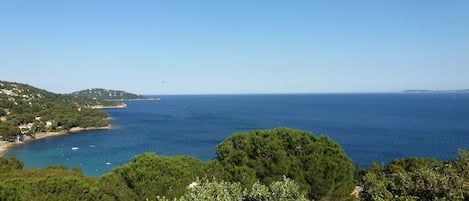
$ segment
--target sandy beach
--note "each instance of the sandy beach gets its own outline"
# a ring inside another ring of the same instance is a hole
[[[76,127],[72,128],[69,130],[57,132],[44,132],[36,133],[34,138],[27,136],[23,139],[23,141],[16,142],[12,142],[0,141],[0,157],[1,157],[7,152],[11,149],[18,145],[25,144],[23,143],[28,143],[29,141],[41,139],[50,137],[59,136],[76,133],[83,131],[96,130],[103,130],[114,129],[115,127],[108,125],[110,126],[100,127],[87,127],[89,128]]]

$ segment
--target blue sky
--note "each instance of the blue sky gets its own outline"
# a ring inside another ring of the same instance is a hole
[[[0,80],[4,80],[27,83],[53,92],[66,93],[93,87],[120,89],[142,94],[217,94],[246,93],[325,93],[348,92],[395,92],[405,89],[458,89],[469,88],[469,1],[396,0],[392,1],[315,1],[311,0],[261,1],[244,0],[228,1],[105,1],[47,1],[7,1],[0,1]]]

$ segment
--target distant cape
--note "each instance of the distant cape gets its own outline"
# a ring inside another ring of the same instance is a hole
[[[401,92],[406,93],[469,93],[469,89],[457,90],[424,90],[418,89],[420,90],[404,90]]]
[[[74,95],[82,96],[95,99],[108,100],[142,100],[149,99],[141,95],[139,95],[127,92],[120,90],[111,90],[99,88],[90,88],[92,89],[87,89],[71,93]]]

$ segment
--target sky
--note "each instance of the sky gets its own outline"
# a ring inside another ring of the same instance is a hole
[[[278,0],[219,0],[215,1],[197,0],[145,1],[103,0],[57,1],[43,0],[0,0],[0,80],[25,83],[57,93],[67,93],[89,88],[117,89],[145,95],[174,94],[235,94],[280,93],[353,93],[396,92],[406,89],[469,89],[469,0],[436,1],[432,0],[354,1]]]

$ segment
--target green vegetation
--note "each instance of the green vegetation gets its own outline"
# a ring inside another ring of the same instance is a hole
[[[342,199],[352,191],[352,176],[353,172],[351,162],[338,145],[327,137],[315,137],[311,133],[284,128],[235,134],[217,147],[218,157],[206,163],[188,156],[164,157],[149,152],[135,157],[128,163],[97,179],[85,177],[77,170],[68,171],[64,168],[58,167],[47,168],[43,170],[30,169],[21,171],[22,164],[14,159],[6,160],[1,164],[7,164],[0,176],[0,201],[7,198],[12,194],[18,195],[14,200],[28,200],[34,196],[38,200],[50,200],[67,199],[78,200],[94,198],[100,200],[173,200],[250,200],[304,200],[308,197],[313,198],[329,198]],[[243,159],[243,163],[233,163],[237,153]],[[247,143],[242,146],[232,146],[234,138],[237,143]],[[187,188],[191,183],[198,183],[194,188]],[[248,174],[243,175],[238,171],[244,171]]]
[[[99,182],[93,178],[84,177],[78,169],[68,170],[62,166],[51,166],[41,170],[33,169],[21,170],[22,164],[18,165],[17,160],[13,159],[8,160],[1,158],[0,161],[2,163],[0,168],[7,171],[0,173],[0,200],[12,201],[21,200],[107,200],[112,200],[112,198],[103,192],[100,188]]]
[[[4,140],[11,140],[19,136],[28,135],[34,136],[35,132],[48,131],[58,131],[67,130],[74,127],[100,127],[108,125],[108,114],[103,110],[90,109],[96,105],[101,105],[110,106],[118,104],[118,103],[92,99],[84,97],[69,95],[56,94],[24,84],[0,81],[0,138]]]
[[[346,155],[340,146],[329,138],[325,136],[321,136],[317,137],[308,132],[284,128],[280,128],[272,130],[265,130],[236,134],[232,136],[216,147],[217,155],[217,161],[212,163],[212,169],[218,177],[228,181],[239,182],[245,187],[251,186],[258,180],[263,184],[268,185],[275,181],[280,181],[285,176],[294,180],[299,184],[302,190],[306,191],[309,198],[318,199],[326,197],[339,197],[348,196],[353,189],[354,185],[353,180],[353,166],[351,161]]]
[[[8,159],[1,157],[0,158],[0,175],[5,174],[3,173],[8,173],[14,170],[20,170],[23,168],[24,164],[20,161],[13,157],[9,159]]]
[[[374,164],[360,173],[355,183],[352,178],[354,172],[351,162],[336,143],[324,136],[317,137],[307,132],[284,128],[271,130],[263,130],[237,134],[233,135],[217,146],[217,157],[211,161],[203,162],[195,158],[184,156],[167,157],[149,153],[136,156],[128,163],[99,178],[84,177],[78,168],[68,169],[62,166],[51,166],[42,170],[34,169],[23,169],[23,163],[14,158],[0,158],[0,200],[118,200],[199,201],[205,200],[224,201],[262,201],[319,200],[362,200],[366,201],[409,200],[451,200],[460,201],[469,200],[469,150],[462,150],[456,159],[444,162],[430,158],[412,158],[395,160],[385,166]],[[355,184],[360,184],[364,189],[358,198],[349,196]]]
[[[109,174],[104,176],[104,179],[109,181],[108,177],[113,177],[113,180],[125,183],[138,197],[146,199],[146,198],[154,200],[158,194],[173,198],[182,196],[186,191],[187,185],[196,180],[205,176],[204,171],[204,163],[197,159],[191,157],[183,156],[170,157],[158,156],[153,153],[147,153],[142,155],[135,157],[127,164],[121,167],[116,168]]]
[[[88,89],[80,91],[74,92],[71,94],[73,95],[85,97],[93,99],[108,100],[124,100],[143,99],[147,99],[147,98],[141,95],[134,94],[119,90],[110,90],[98,88],[94,88],[92,89]]]
[[[362,200],[375,200],[379,201],[390,200],[404,201],[423,200],[445,200],[458,201],[469,200],[469,150],[461,150],[459,156],[454,160],[447,162],[443,162],[430,158],[412,158],[401,160],[394,160],[385,167],[375,164],[365,171],[362,179],[362,183],[364,190],[362,193]]]
[[[294,180],[298,183],[301,191],[307,192],[307,197],[317,199],[328,197],[348,197],[354,186],[352,162],[338,145],[330,139],[324,136],[316,137],[310,133],[286,128],[280,128],[272,130],[264,130],[235,134],[217,146],[217,156],[214,160],[204,163],[196,159],[188,157],[163,157],[148,153],[134,158],[130,163],[113,170],[109,176],[118,175],[118,181],[123,181],[141,198],[151,198],[157,195],[164,195],[171,199],[182,196],[186,191],[187,185],[199,178],[209,176],[228,182],[239,183],[242,188],[249,188],[257,182],[266,185],[282,180],[285,176]]]
[[[284,177],[283,181],[273,182],[270,186],[266,186],[257,182],[253,185],[249,191],[247,189],[243,189],[239,183],[233,183],[222,181],[221,182],[215,181],[204,181],[197,185],[189,189],[189,191],[184,196],[174,200],[181,201],[204,201],[208,200],[213,201],[305,201],[307,200],[301,192],[300,193],[299,186],[293,181]],[[168,201],[170,199],[158,197],[158,200],[163,201]]]

